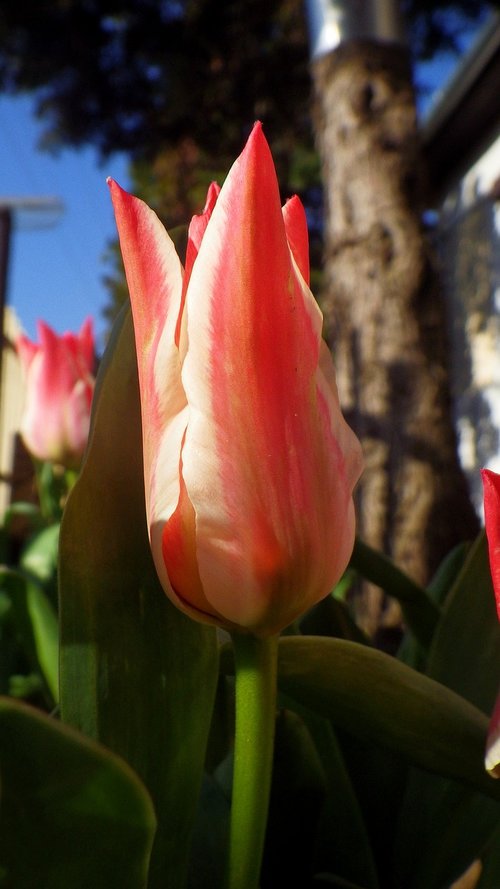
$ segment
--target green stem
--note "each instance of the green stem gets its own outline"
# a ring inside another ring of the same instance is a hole
[[[274,741],[278,636],[262,640],[253,636],[234,633],[232,637],[235,655],[236,693],[236,719],[229,861],[228,889],[258,889],[266,828],[271,781]]]

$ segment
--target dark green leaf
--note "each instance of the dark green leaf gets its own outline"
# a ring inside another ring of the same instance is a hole
[[[438,889],[447,882],[451,883],[480,852],[500,818],[500,806],[451,782],[414,772],[410,776],[405,800],[401,810],[400,827],[395,853],[398,880],[404,885]],[[489,570],[487,548],[483,534],[468,551],[462,568],[446,597],[442,615],[429,654],[427,665],[427,674],[449,687],[488,714],[492,709],[500,677],[500,629],[498,625]],[[498,785],[490,779],[490,786]]]
[[[351,880],[364,886],[368,889],[378,889],[379,885],[372,851],[365,824],[366,809],[361,810],[338,738],[329,720],[319,716],[311,710],[298,704],[288,696],[280,695],[286,707],[293,707],[300,715],[308,729],[324,772],[325,798],[318,825],[314,858],[316,870],[330,871],[343,878]],[[386,781],[382,800],[388,800],[388,785]],[[352,752],[354,738],[349,738],[349,752]],[[363,765],[367,757],[364,753]]]
[[[108,751],[36,710],[7,699],[0,699],[0,766],[1,786],[0,885],[10,889],[144,889],[155,826],[153,807],[144,787],[126,764]]]
[[[28,542],[23,550],[20,561],[21,567],[45,584],[53,577],[57,567],[60,524],[55,523],[33,535]]]
[[[464,565],[467,554],[470,549],[471,543],[462,543],[457,546],[445,557],[428,586],[427,591],[432,600],[441,608],[446,598]],[[406,632],[398,652],[398,659],[417,669],[425,670],[428,656],[428,652],[418,641],[411,632]]]
[[[322,600],[308,612],[300,621],[300,629],[303,634],[339,637],[362,643],[369,644],[369,640],[351,617],[347,607],[343,602],[330,595]]]
[[[500,625],[496,616],[495,602],[490,573],[486,538],[483,532],[469,551],[465,563],[448,596],[429,656],[427,671],[428,675],[451,688],[489,715],[492,711],[500,681]]]
[[[358,571],[364,578],[381,587],[386,593],[399,601],[406,622],[418,641],[426,648],[430,646],[439,617],[439,609],[429,596],[426,590],[418,585],[407,575],[403,572],[387,557],[357,539],[351,557],[350,566]]]
[[[411,889],[440,889],[444,886],[448,886],[461,875],[475,858],[479,857],[485,844],[491,836],[500,820],[500,803],[476,793],[458,783],[412,770],[408,785],[406,798],[400,812],[399,829],[395,849],[395,883]]]
[[[317,637],[288,637],[280,640],[279,657],[279,681],[282,688],[306,706],[327,717],[349,732],[393,750],[410,762],[427,770],[464,781],[495,799],[500,799],[500,784],[491,780],[484,772],[483,757],[488,720],[480,711],[451,690],[379,651],[350,641]]]
[[[203,781],[198,812],[195,824],[188,879],[187,889],[220,889],[224,884],[225,877],[230,815],[230,797],[225,792],[216,778],[205,774]]]
[[[261,876],[261,889],[272,889],[276,886],[305,885],[313,873],[314,852],[316,833],[326,796],[326,775],[317,751],[306,725],[298,715],[288,710],[281,710],[277,717],[272,785],[266,839]]]
[[[192,828],[195,817],[217,677],[217,649],[214,629],[191,622],[169,603],[158,582],[149,549],[145,517],[140,413],[133,333],[129,315],[122,315],[109,345],[99,373],[88,452],[82,472],[68,500],[63,521],[60,546],[61,680],[62,718],[121,754],[143,779],[155,802],[158,824],[149,887],[182,887],[185,881]]]
[[[14,569],[0,568],[0,586],[10,597],[13,615],[21,646],[33,668],[38,669],[45,681],[52,703],[57,703],[59,695],[59,657],[58,620],[55,610],[40,584],[27,575]]]

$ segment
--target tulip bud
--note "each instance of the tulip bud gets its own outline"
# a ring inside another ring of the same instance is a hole
[[[61,465],[67,468],[78,468],[88,437],[91,405],[94,386],[93,368],[94,362],[94,342],[91,319],[86,319],[78,334],[68,333],[59,336],[44,322],[38,322],[39,344],[33,343],[24,334],[17,338],[16,347],[25,373],[26,385],[26,399],[21,425],[21,434],[26,447],[36,459]]]
[[[138,362],[143,430],[146,507],[152,553],[165,593],[183,610],[199,620],[264,636],[278,632],[330,592],[348,564],[354,541],[353,487],[361,471],[360,443],[342,418],[331,356],[321,337],[322,314],[308,286],[309,268],[306,216],[299,200],[294,197],[281,209],[276,171],[261,127],[258,123],[221,189],[211,186],[204,212],[190,223],[185,271],[164,228],[147,205],[123,191],[113,180],[110,185],[132,305]]]

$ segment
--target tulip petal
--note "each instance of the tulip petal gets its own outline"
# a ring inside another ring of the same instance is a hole
[[[175,511],[180,497],[179,462],[187,418],[186,400],[180,377],[181,358],[175,337],[181,306],[183,271],[173,243],[156,215],[145,203],[122,190],[113,180],[108,180],[113,203],[131,301],[135,332],[142,414],[146,505],[153,557],[163,586],[171,593],[171,584],[167,575],[162,553],[161,527]]]
[[[205,232],[192,272],[186,299],[187,351],[181,376],[191,409],[183,453],[184,480],[196,514],[197,558],[203,589],[213,609],[230,621],[259,633],[275,633],[326,594],[347,563],[353,541],[352,478],[359,474],[360,461],[358,441],[344,423],[319,363],[322,316],[292,257],[281,208],[274,164],[259,124],[225,182]],[[343,454],[335,433],[341,427],[346,450]],[[299,248],[297,261],[304,262]]]
[[[485,469],[481,472],[483,484],[484,500],[485,521],[488,544],[490,568],[495,595],[498,615],[500,620],[500,475],[490,470]]]
[[[146,204],[122,190],[113,180],[108,180],[115,213],[133,313],[140,386],[143,434],[146,505],[152,554],[162,586],[183,610],[194,611],[186,607],[174,589],[180,581],[176,567],[179,563],[178,554],[183,552],[185,559],[182,563],[187,581],[196,588],[197,567],[188,563],[189,548],[182,540],[181,531],[185,526],[184,511],[187,506],[179,470],[181,447],[187,421],[187,409],[185,395],[180,382],[180,356],[176,341],[176,328],[180,321],[183,278],[182,267],[172,242],[157,217]],[[164,529],[168,528],[168,538],[175,553],[171,573],[167,572],[163,550]]]
[[[39,344],[32,343],[23,335],[18,338],[16,347],[25,372],[26,382],[26,401],[21,424],[21,431],[26,446],[37,459],[46,460],[68,466],[78,466],[87,441],[94,380],[91,371],[94,353],[92,322],[89,318],[78,336],[69,332],[59,336],[41,320],[38,324]]]
[[[184,283],[186,288],[193,264],[199,251],[200,245],[218,196],[220,192],[220,188],[216,182],[212,182],[208,189],[206,202],[202,213],[193,217],[190,224],[188,232],[188,241],[185,268],[185,279]]]
[[[307,285],[310,285],[309,241],[306,215],[303,205],[297,196],[294,196],[287,201],[282,209],[287,239],[298,267]]]
[[[71,451],[75,453],[83,453],[87,442],[89,431],[91,406],[93,394],[93,387],[92,382],[80,379],[76,383],[66,403],[65,416],[66,435]]]
[[[188,238],[181,304],[175,334],[175,341],[183,353],[185,350],[185,323],[183,327],[185,297],[193,264],[198,254],[199,248],[218,196],[220,188],[216,182],[212,182],[208,190],[204,209],[202,214],[193,216],[188,231]]]
[[[77,378],[74,365],[63,338],[57,336],[53,330],[43,322],[37,324],[39,343],[31,358],[29,366],[29,382],[25,410],[23,415],[21,431],[30,450],[36,458],[63,462],[69,447],[67,439],[66,418],[67,401],[71,394]]]
[[[79,332],[78,337],[79,352],[84,362],[86,368],[89,373],[93,373],[95,360],[93,323],[92,318],[88,317],[83,323]]]
[[[28,371],[34,358],[38,351],[37,345],[30,340],[24,334],[20,334],[16,340],[16,349],[25,372]]]

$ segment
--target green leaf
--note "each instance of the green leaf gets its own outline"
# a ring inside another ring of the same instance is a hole
[[[3,523],[6,530],[9,530],[13,522],[17,518],[24,518],[34,529],[40,527],[43,523],[43,519],[38,505],[30,502],[20,501],[16,501],[8,506],[3,516]]]
[[[427,588],[427,592],[433,601],[441,608],[462,569],[471,545],[470,543],[461,543],[452,549],[443,560]],[[411,632],[407,632],[402,641],[397,655],[399,660],[417,669],[425,670],[428,656],[428,652],[418,641]]]
[[[486,537],[483,531],[470,549],[464,564],[447,598],[429,655],[427,670],[428,675],[456,691],[488,715],[492,712],[500,680],[500,625],[497,618],[489,565]]]
[[[53,577],[57,568],[60,525],[55,523],[33,535],[29,540],[23,550],[20,561],[20,566],[43,583],[49,582]]]
[[[483,863],[483,871],[477,887],[477,889],[496,889],[500,884],[500,820],[496,829],[485,848],[482,850],[481,859]]]
[[[366,644],[370,644],[370,640],[357,625],[351,616],[345,603],[337,599],[333,595],[329,595],[308,611],[300,621],[300,630],[305,635],[315,635],[339,637]]]
[[[492,781],[484,772],[483,759],[488,720],[477,708],[444,686],[410,668],[384,653],[350,641],[317,637],[285,637],[280,640],[279,657],[279,682],[284,691],[315,711],[333,720],[336,724],[354,734],[393,750],[410,762],[427,770],[466,782],[495,799],[500,799],[500,783]]]
[[[57,703],[59,696],[59,638],[58,619],[55,611],[42,586],[30,577],[15,569],[0,568],[0,588],[8,592],[11,601],[13,617],[22,647],[32,666],[40,671],[51,697],[52,703]]]
[[[404,885],[437,889],[456,878],[479,853],[500,818],[500,808],[487,799],[465,791],[449,781],[437,781],[430,776],[415,772],[410,775],[405,800],[401,811],[400,830],[395,852],[398,879]],[[427,675],[449,687],[489,715],[492,710],[500,677],[500,628],[498,624],[491,581],[485,537],[482,533],[468,551],[465,561],[446,598],[441,618],[428,656]]]
[[[362,885],[367,889],[378,889],[379,885],[376,868],[364,818],[366,810],[361,811],[340,744],[330,721],[302,706],[288,696],[280,695],[285,707],[293,707],[305,723],[318,755],[324,774],[326,796],[318,825],[314,858],[317,871],[331,871],[339,877],[351,880]],[[349,753],[353,747],[353,738],[349,737]],[[387,799],[387,784],[385,784],[383,799]],[[387,835],[387,822],[384,829]]]
[[[195,824],[188,880],[188,889],[221,889],[225,880],[230,818],[230,791],[227,795],[216,778],[206,774],[203,780],[199,806]]]
[[[412,769],[404,804],[401,808],[399,820],[399,830],[395,845],[395,884],[404,886],[408,889],[440,889],[444,886],[448,886],[464,872],[472,861],[480,856],[484,846],[493,833],[500,820],[500,803],[488,798],[452,781],[425,774]]]
[[[355,543],[349,566],[354,568],[366,579],[379,586],[389,595],[396,599],[400,603],[406,623],[422,646],[427,649],[430,645],[440,616],[439,609],[423,587],[421,587],[402,571],[387,557],[357,539]]]
[[[0,766],[1,788],[0,880],[2,886],[29,889],[36,886],[50,889],[142,889],[146,884],[146,875],[155,826],[153,807],[147,793],[137,777],[123,761],[98,745],[36,710],[8,699],[0,699]]]
[[[140,413],[132,324],[128,313],[120,317],[100,368],[94,404],[90,442],[80,478],[69,496],[63,520],[60,545],[61,700],[63,719],[122,755],[144,781],[155,803],[158,826],[149,881],[149,888],[170,886],[181,889],[185,882],[190,842],[201,784],[204,758],[218,672],[218,658],[215,630],[190,620],[169,603],[159,584],[150,553],[145,517]]]
[[[265,887],[298,885],[305,886],[311,877],[316,833],[326,796],[326,775],[314,743],[304,721],[294,712],[284,709],[277,715],[272,785],[266,841],[260,885]]]

